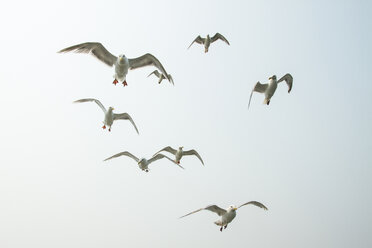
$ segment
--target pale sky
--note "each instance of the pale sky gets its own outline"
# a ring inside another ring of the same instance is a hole
[[[0,132],[0,248],[26,248],[175,247],[345,247],[372,247],[372,160],[370,154],[372,143],[372,106],[369,95],[372,90],[370,78],[372,48],[371,16],[372,4],[368,1],[89,1],[10,1],[1,3],[0,18],[2,55],[0,68],[2,125]],[[100,42],[114,55],[123,54],[132,59],[148,52],[156,56],[174,79],[175,87],[165,81],[159,86],[156,78],[146,77],[155,68],[149,67],[128,72],[128,87],[112,85],[114,71],[88,54],[56,54],[60,49],[87,41]],[[181,162],[186,169],[182,170],[165,159],[150,165],[150,173],[142,172],[133,160],[123,157],[103,162],[109,156],[127,150],[139,157],[149,157],[167,145],[198,150],[205,163],[204,168],[196,157],[184,157]],[[251,205],[239,209],[233,222],[221,233],[213,222],[219,218],[216,214],[206,210],[179,220],[182,215],[210,204],[225,208],[232,204],[238,205],[251,200],[260,201],[268,207],[268,212]],[[263,105],[264,95],[254,94],[249,111],[247,106],[251,89],[258,80],[263,83],[275,73],[278,77],[290,72],[295,77],[292,92],[288,95],[286,84],[280,84],[269,106]],[[126,121],[114,123],[111,134],[102,128],[103,113],[94,103],[72,104],[74,100],[88,97],[98,98],[106,106],[113,106],[117,112],[128,112],[137,124],[140,134]],[[205,36],[222,33],[230,41],[231,47],[220,41],[211,45],[208,53],[204,54],[203,47],[197,44],[187,48],[197,35]]]

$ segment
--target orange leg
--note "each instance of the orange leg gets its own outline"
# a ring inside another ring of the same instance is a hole
[[[128,86],[127,82],[125,80],[123,83],[124,88],[126,86]]]
[[[105,124],[102,128],[105,129],[106,129],[106,128]]]
[[[115,85],[119,82],[115,79],[114,81],[113,81],[114,86]]]

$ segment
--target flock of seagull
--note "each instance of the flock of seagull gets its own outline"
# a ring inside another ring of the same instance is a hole
[[[124,87],[128,85],[126,78],[129,70],[135,69],[147,66],[154,66],[158,68],[147,76],[155,75],[158,79],[159,85],[164,79],[175,85],[171,75],[167,73],[164,67],[156,57],[148,53],[136,58],[128,58],[122,54],[115,56],[108,51],[101,43],[95,42],[84,43],[68,47],[59,51],[59,53],[71,52],[91,54],[110,67],[114,66],[115,71],[113,84],[122,83]],[[196,150],[183,150],[182,146],[177,149],[167,146],[154,154],[150,159],[142,158],[140,159],[128,151],[123,151],[105,159],[107,161],[122,156],[126,156],[131,158],[137,162],[139,168],[145,172],[149,172],[149,165],[157,160],[165,158],[181,168],[184,169],[180,164],[181,157],[192,155],[197,157],[204,166],[203,160]],[[241,207],[247,205],[253,205],[268,211],[266,206],[259,202],[255,201],[249,201],[237,207],[233,204],[226,209],[221,208],[216,205],[210,205],[204,208],[199,209],[180,217],[181,218],[185,217],[203,210],[208,210],[214,212],[221,218],[213,223],[220,226],[220,232],[235,218],[237,210]],[[292,90],[293,78],[291,74],[287,73],[277,81],[276,75],[271,76],[268,83],[264,84],[257,82],[251,92],[248,104],[249,108],[253,92],[263,93],[265,98],[263,103],[268,105],[277,88],[278,83],[285,81],[288,86],[288,93]],[[107,110],[99,100],[92,98],[87,98],[74,101],[74,103],[94,102],[104,111],[103,130],[107,127],[109,132],[115,120],[129,120],[134,127],[137,133],[139,134],[138,128],[131,117],[128,113],[113,113],[114,108],[110,106]],[[190,45],[188,50],[195,42],[204,46],[204,52],[207,53],[211,44],[220,39],[230,46],[229,42],[221,33],[217,33],[210,38],[209,34],[203,39],[199,34]],[[173,159],[160,152],[166,152],[170,153],[175,157]]]

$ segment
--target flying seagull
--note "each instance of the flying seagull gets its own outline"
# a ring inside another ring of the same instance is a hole
[[[165,79],[167,78],[161,73],[157,70],[154,70],[153,72],[148,75],[148,77],[152,75],[153,73],[156,77],[160,78],[159,79],[158,83],[160,84],[164,78]],[[173,84],[174,85],[173,79],[171,75],[169,74],[168,73],[169,82]]]
[[[269,82],[265,84],[261,84],[260,82],[257,82],[252,90],[249,101],[248,108],[249,108],[253,92],[265,93],[265,98],[263,104],[265,104],[269,105],[271,97],[273,96],[276,90],[277,86],[277,84],[285,80],[288,86],[288,94],[291,91],[293,83],[293,77],[288,73],[281,78],[277,81],[276,75],[274,75],[269,78]]]
[[[195,150],[183,151],[183,146],[179,147],[179,149],[177,150],[173,149],[171,146],[167,146],[156,153],[153,155],[155,155],[163,151],[166,151],[172,153],[174,156],[175,154],[175,162],[178,164],[180,164],[180,161],[183,156],[191,155],[195,155],[201,162],[204,166],[204,163],[200,155]]]
[[[192,42],[188,48],[188,49],[190,48],[192,44],[196,42],[196,43],[203,44],[205,49],[205,53],[207,53],[210,45],[212,43],[219,39],[223,41],[229,45],[231,45],[230,44],[226,38],[222,35],[220,33],[216,33],[212,38],[211,36],[210,38],[209,33],[206,38],[202,38],[200,35],[196,37],[194,41]]]
[[[137,162],[140,169],[144,171],[149,172],[149,170],[148,166],[153,162],[160,159],[165,158],[166,158],[176,164],[173,160],[166,156],[162,154],[158,154],[150,159],[141,158],[141,159],[138,158],[129,152],[128,151],[124,151],[114,155],[104,160],[105,161],[121,156],[127,156],[133,159]],[[183,168],[183,167],[177,164],[179,167]]]
[[[82,99],[74,101],[74,103],[94,102],[101,108],[104,113],[105,117],[103,122],[104,124],[103,129],[106,129],[106,125],[110,128],[107,130],[111,131],[111,125],[112,127],[114,121],[119,120],[129,120],[132,124],[136,130],[137,133],[139,134],[138,130],[134,122],[130,116],[130,115],[126,113],[122,113],[118,114],[113,113],[114,108],[113,107],[109,107],[109,108],[107,111],[106,109],[99,100],[91,98],[86,98],[88,99]]]
[[[59,53],[69,52],[73,51],[77,53],[90,53],[104,63],[110,67],[115,66],[115,71],[113,84],[121,83],[125,86],[127,85],[126,78],[129,69],[135,69],[146,66],[152,65],[159,69],[165,76],[166,79],[169,80],[168,75],[164,68],[158,59],[153,55],[148,53],[142,56],[136,58],[130,59],[125,56],[126,55],[121,54],[117,57],[111,54],[101,43],[95,42],[88,42],[76,45],[60,50]]]
[[[251,204],[261,208],[265,210],[268,210],[266,206],[265,207],[262,203],[255,201],[251,201],[246,203],[245,203],[238,207],[234,206],[235,205],[230,205],[226,210],[221,208],[216,205],[210,205],[204,208],[201,208],[190,213],[180,217],[181,218],[185,217],[189,215],[193,214],[202,210],[208,210],[214,212],[219,216],[221,216],[221,219],[214,222],[216,225],[221,226],[220,230],[222,233],[223,227],[226,229],[227,225],[235,218],[236,214],[236,210],[241,207],[246,205]]]

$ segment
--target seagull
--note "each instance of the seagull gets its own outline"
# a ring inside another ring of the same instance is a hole
[[[188,48],[189,49],[194,42],[201,44],[203,44],[205,49],[205,53],[207,53],[210,45],[212,43],[219,39],[223,41],[229,45],[231,45],[230,44],[226,38],[222,35],[220,33],[216,33],[212,38],[211,36],[210,38],[209,33],[206,38],[202,38],[200,35],[197,37],[195,39],[190,45]]]
[[[124,151],[114,155],[104,160],[105,161],[110,160],[110,159],[125,155],[133,159],[137,162],[140,169],[146,172],[149,172],[149,170],[148,166],[153,162],[160,159],[165,158],[166,158],[176,164],[173,160],[166,156],[162,154],[158,154],[150,159],[148,160],[144,158],[142,158],[140,159],[135,156],[129,152],[128,151]],[[180,168],[184,169],[183,167],[177,164]]]
[[[183,151],[183,146],[179,147],[178,151],[169,146],[167,146],[156,153],[153,155],[155,155],[163,151],[166,151],[172,153],[174,156],[175,154],[175,162],[178,164],[180,164],[180,161],[183,156],[188,155],[194,155],[198,157],[198,158],[204,166],[204,163],[200,155],[195,150]]]
[[[277,81],[276,75],[274,75],[269,78],[269,82],[265,84],[262,84],[259,82],[256,83],[251,93],[249,101],[248,108],[249,108],[253,92],[255,91],[260,93],[264,93],[265,95],[265,99],[263,103],[269,105],[271,97],[273,96],[276,90],[277,86],[277,84],[285,80],[288,86],[288,94],[291,91],[293,82],[293,77],[288,73],[281,78]]]
[[[158,83],[160,84],[162,81],[162,80],[166,78],[161,72],[160,74],[158,70],[154,70],[153,72],[148,75],[148,77],[152,75],[152,74],[156,75],[159,79]],[[173,84],[174,85],[173,79],[171,75],[169,74],[168,73],[169,82]]]
[[[117,120],[129,120],[132,124],[136,130],[137,133],[139,134],[138,130],[134,122],[130,116],[130,115],[126,113],[122,113],[118,114],[113,113],[114,108],[113,107],[109,107],[109,108],[107,111],[106,109],[99,100],[92,98],[88,98],[86,99],[82,99],[74,101],[73,103],[74,103],[95,102],[102,110],[104,113],[105,117],[103,122],[104,124],[103,129],[106,129],[106,125],[110,128],[107,130],[111,131],[111,125],[112,127],[114,121]]]
[[[266,206],[265,207],[262,203],[255,201],[252,201],[245,203],[238,207],[234,206],[235,205],[230,205],[226,210],[221,208],[216,205],[210,205],[204,208],[201,208],[190,213],[180,217],[181,218],[182,218],[200,211],[203,210],[208,210],[214,212],[220,216],[221,216],[221,219],[214,222],[216,225],[221,226],[220,230],[222,233],[223,227],[226,229],[228,224],[235,218],[236,214],[236,210],[241,207],[246,205],[251,204],[261,208],[265,210],[268,210]]]
[[[110,67],[115,66],[115,71],[113,84],[115,85],[120,82],[125,86],[127,86],[126,77],[129,69],[135,69],[146,66],[152,65],[159,69],[165,76],[166,79],[170,81],[170,78],[168,78],[168,75],[164,68],[158,59],[153,55],[148,53],[142,56],[136,58],[130,59],[125,56],[126,55],[121,54],[117,57],[111,54],[101,43],[95,42],[88,42],[76,45],[60,50],[59,53],[64,53],[73,51],[77,53],[90,53],[104,63]]]

